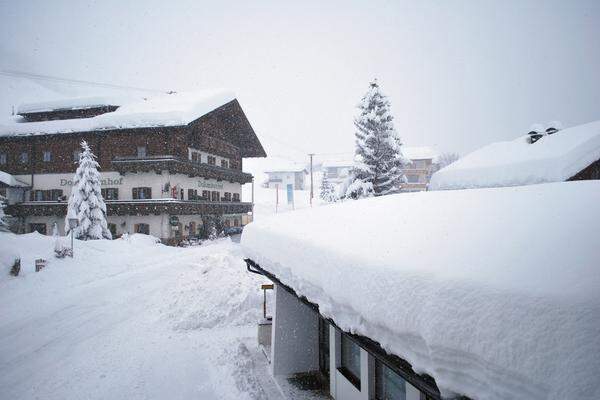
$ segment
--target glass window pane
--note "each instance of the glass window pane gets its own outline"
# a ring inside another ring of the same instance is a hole
[[[342,334],[341,347],[341,366],[349,373],[360,383],[360,347],[351,340],[344,334]]]
[[[381,400],[406,400],[406,384],[405,380],[382,363],[376,360],[375,379],[375,387],[376,399]]]

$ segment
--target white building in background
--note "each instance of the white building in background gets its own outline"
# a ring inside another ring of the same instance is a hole
[[[323,175],[332,183],[337,185],[342,183],[349,175],[354,163],[352,158],[346,158],[348,159],[326,160],[323,162],[321,167]]]
[[[266,188],[277,188],[285,190],[290,185],[292,186],[292,190],[303,190],[307,189],[306,180],[308,173],[306,166],[300,163],[282,161],[275,165],[275,166],[264,172],[268,177],[267,181],[263,184]]]

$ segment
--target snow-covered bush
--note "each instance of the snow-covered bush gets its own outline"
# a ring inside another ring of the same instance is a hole
[[[112,236],[108,228],[106,218],[106,206],[102,197],[100,187],[100,175],[98,171],[99,164],[95,160],[95,156],[91,151],[87,143],[84,140],[81,144],[82,150],[80,156],[77,169],[73,181],[73,188],[69,199],[68,206],[67,215],[65,219],[66,233],[70,231],[68,220],[71,218],[77,218],[79,222],[73,233],[79,240],[112,239]]]
[[[358,107],[361,112],[354,122],[356,129],[356,139],[355,164],[352,170],[353,183],[349,185],[345,197],[354,199],[373,195],[378,196],[395,193],[400,191],[402,183],[407,182],[402,170],[403,165],[409,161],[403,155],[401,149],[401,142],[393,125],[393,117],[390,112],[390,103],[386,96],[381,93],[378,85],[376,81],[373,81]]]
[[[5,204],[5,198],[2,196],[0,196],[0,232],[5,232],[9,231],[9,229],[8,222],[5,220],[6,216],[4,212]]]

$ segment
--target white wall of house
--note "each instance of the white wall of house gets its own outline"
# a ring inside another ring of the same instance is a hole
[[[303,190],[305,186],[304,183],[304,172],[267,172],[268,177],[267,186],[269,188],[274,188],[278,185],[281,190],[286,190],[288,184],[292,184],[294,190]]]
[[[288,375],[296,373],[311,371],[317,371],[319,367],[318,329],[319,317],[317,313],[302,303],[294,296],[278,285],[275,285],[275,305],[274,309],[271,348],[271,366],[273,375]]]
[[[319,315],[309,307],[279,285],[275,283],[275,300],[271,345],[271,366],[273,375],[289,375],[297,373],[319,371]],[[340,372],[341,362],[341,338],[343,333],[333,326],[329,325],[329,336],[330,362],[329,369],[329,393],[335,400],[369,400],[375,397],[375,358],[364,349],[360,348],[360,390]],[[405,390],[406,400],[421,400],[420,391],[405,381]]]
[[[119,200],[132,200],[132,189],[136,187],[152,187],[152,199],[171,198],[171,191],[164,192],[165,185],[169,182],[171,187],[177,186],[184,191],[184,199],[188,199],[187,189],[197,189],[200,196],[202,190],[219,191],[221,197],[225,192],[241,194],[241,184],[196,177],[192,177],[182,174],[170,174],[166,171],[159,175],[154,172],[144,173],[129,173],[121,176],[118,172],[109,171],[101,173],[101,188],[119,188]],[[36,174],[34,177],[33,190],[39,190],[62,189],[64,195],[69,195],[72,187],[73,174]],[[31,175],[16,175],[17,179],[27,183],[31,183]]]

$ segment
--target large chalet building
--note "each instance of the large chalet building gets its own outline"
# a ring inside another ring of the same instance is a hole
[[[150,234],[172,243],[190,236],[202,235],[208,221],[220,221],[226,226],[239,226],[247,221],[253,205],[241,200],[241,186],[254,180],[251,175],[242,171],[243,157],[266,157],[265,152],[235,96],[227,92],[176,93],[120,103],[106,99],[82,99],[22,105],[15,120],[0,126],[0,168],[13,184],[4,184],[4,193],[9,203],[6,212],[17,220],[14,228],[19,232],[50,233],[55,222],[63,232],[67,202],[83,139],[88,142],[100,165],[102,193],[107,205],[108,223],[114,237],[129,232]]]

